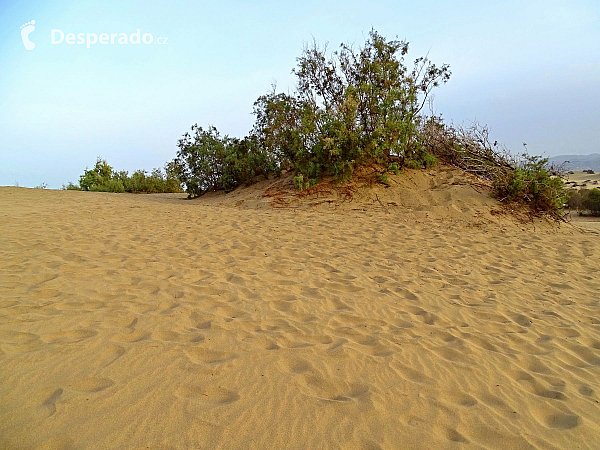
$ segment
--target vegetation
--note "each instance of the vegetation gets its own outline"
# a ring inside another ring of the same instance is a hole
[[[487,128],[476,123],[466,128],[444,124],[439,117],[430,117],[420,129],[420,136],[423,147],[446,163],[454,165],[483,179],[491,181],[494,195],[502,202],[520,202],[528,205],[536,212],[553,216],[558,219],[562,216],[562,209],[567,197],[563,180],[564,170],[560,167],[548,166],[548,159],[537,156],[531,156],[526,153],[516,157],[496,141],[492,142]]]
[[[210,127],[206,130],[196,124],[191,128],[192,134],[186,133],[178,143],[179,150],[176,158],[171,164],[176,177],[184,184],[190,197],[200,196],[209,191],[223,190],[228,192],[243,184],[251,184],[258,176],[267,177],[272,173],[281,173],[276,159],[261,146],[255,136],[251,135],[241,140],[220,135],[215,127]]]
[[[518,201],[526,201],[534,210],[541,211],[560,212],[567,198],[562,177],[554,176],[547,168],[548,159],[537,156],[530,156],[524,153],[521,158],[514,166],[514,170],[505,171],[494,179],[494,187],[497,195],[501,200]]]
[[[578,200],[573,193],[568,199],[562,179],[563,170],[548,165],[548,159],[526,155],[514,156],[495,141],[491,142],[487,128],[476,124],[466,128],[445,124],[439,116],[423,114],[423,108],[434,89],[449,80],[451,73],[448,65],[436,66],[426,57],[417,58],[410,65],[406,61],[410,44],[404,41],[389,40],[372,30],[363,46],[357,49],[344,43],[332,53],[314,43],[305,47],[293,72],[297,79],[296,89],[290,93],[278,93],[275,87],[254,102],[255,123],[248,135],[241,139],[222,135],[212,126],[204,129],[196,124],[179,140],[176,158],[162,170],[127,172],[117,172],[99,157],[93,169],[86,169],[76,186],[72,182],[62,188],[88,191],[157,193],[186,191],[191,199],[211,191],[228,191],[290,170],[297,190],[307,189],[327,175],[338,181],[349,179],[357,168],[367,165],[377,169],[380,183],[390,184],[389,174],[397,174],[403,169],[428,169],[440,161],[460,168],[490,182],[495,196],[501,201],[525,203],[537,212],[561,218],[563,205],[567,201],[597,212],[598,190]]]
[[[571,209],[575,209],[582,215],[587,213],[588,214],[598,216],[600,215],[600,189],[596,188],[590,190],[586,189],[576,190],[569,190],[567,197],[567,206]]]
[[[326,174],[338,180],[348,179],[357,167],[370,163],[396,164],[397,170],[403,165],[416,168],[429,167],[437,160],[422,148],[418,134],[421,111],[431,90],[450,79],[450,71],[447,65],[438,67],[426,58],[417,58],[409,69],[404,61],[408,48],[408,42],[386,39],[372,30],[363,48],[356,50],[343,43],[337,51],[330,53],[314,44],[306,47],[293,73],[297,76],[297,90],[291,94],[277,93],[275,88],[254,103],[255,124],[250,134],[241,140],[221,136],[214,127],[204,130],[196,125],[179,142],[179,150],[175,163],[180,169],[179,176],[191,198],[212,190],[228,191],[243,183],[251,183],[259,176],[265,177],[287,168],[295,173],[294,180],[297,189],[305,189],[319,181]]]
[[[319,180],[325,173],[339,180],[350,178],[356,167],[375,162],[386,164],[411,160],[421,165],[424,154],[419,142],[417,130],[420,119],[419,115],[431,90],[448,80],[451,74],[448,66],[437,67],[426,58],[418,58],[409,69],[404,61],[409,45],[406,41],[388,40],[372,30],[363,48],[356,50],[343,43],[337,51],[328,55],[326,49],[320,49],[315,43],[306,47],[293,73],[297,76],[297,90],[293,95],[269,94],[258,99],[254,110],[257,116],[256,131],[266,148],[275,154],[281,155],[294,170],[308,180]]]
[[[79,186],[70,182],[62,188],[66,190],[77,190],[121,193],[125,192],[138,193],[159,193],[182,192],[181,183],[177,177],[178,171],[173,162],[166,165],[165,171],[156,168],[149,173],[142,170],[135,171],[130,177],[127,171],[115,171],[103,158],[98,158],[95,165],[91,170],[87,168],[80,177]]]
[[[81,187],[71,182],[68,182],[65,186],[63,183],[62,189],[65,190],[76,190],[80,191],[81,189]]]

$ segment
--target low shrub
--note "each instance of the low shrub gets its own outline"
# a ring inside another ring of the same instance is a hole
[[[299,190],[303,190],[308,189],[309,186],[310,188],[310,182],[309,180],[305,180],[303,175],[301,174],[300,174],[294,177],[294,186]]]
[[[600,215],[600,189],[595,188],[588,191],[584,197],[582,197],[582,208],[589,211],[593,215]]]
[[[423,163],[424,168],[427,169],[434,166],[437,162],[437,158],[433,154],[425,152],[422,156],[421,158]]]
[[[380,182],[381,183],[387,186],[391,185],[391,182],[388,175],[384,173],[384,174],[381,175],[379,180]]]
[[[557,218],[562,217],[562,209],[567,197],[562,177],[564,170],[560,167],[549,166],[547,158],[525,154],[515,156],[495,141],[490,141],[488,128],[475,123],[467,128],[446,125],[437,117],[430,117],[420,129],[421,142],[426,151],[436,156],[443,161],[458,167],[481,178],[492,182],[494,195],[501,201],[527,203],[535,212],[546,213]]]
[[[527,203],[536,211],[547,211],[560,213],[567,198],[563,180],[557,176],[553,176],[547,167],[548,159],[537,156],[530,156],[524,153],[521,159],[512,170],[500,173],[493,181],[496,194],[502,201],[523,201]]]
[[[82,190],[81,187],[71,182],[68,182],[65,186],[63,183],[62,188],[62,190],[76,190],[80,191]]]
[[[254,136],[249,136],[241,140],[221,135],[215,127],[210,127],[206,130],[196,124],[191,128],[192,134],[186,133],[178,143],[179,150],[176,159],[171,163],[178,178],[183,183],[190,198],[197,197],[209,191],[217,191],[221,190],[228,192],[243,184],[249,184],[255,181],[259,176],[267,177],[272,173],[280,173],[279,165],[276,159],[259,145],[258,139]]]
[[[415,170],[418,169],[422,168],[422,163],[419,162],[419,161],[411,159],[404,161],[404,164],[407,168]]]
[[[91,186],[88,190],[98,192],[104,192],[121,193],[126,192],[122,181],[118,179],[110,178],[109,179],[103,180],[102,183],[96,184]]]
[[[586,190],[569,189],[567,192],[567,197],[566,204],[569,209],[581,210],[582,206],[582,199],[585,194]]]
[[[412,155],[408,158],[404,160],[404,164],[407,168],[414,169],[427,169],[433,167],[437,162],[436,156],[431,153],[425,151],[421,151]]]
[[[125,192],[136,193],[173,193],[182,192],[181,183],[177,177],[177,170],[171,163],[167,165],[164,172],[160,169],[154,169],[151,173],[141,170],[136,171],[130,177],[126,171],[116,172],[104,159],[98,158],[92,170],[87,168],[80,177],[79,186],[70,182],[62,188],[66,190],[79,190],[88,191],[121,193]]]
[[[399,175],[401,171],[401,167],[399,163],[398,162],[394,162],[390,164],[389,164],[387,168],[387,172],[394,173],[395,175]]]

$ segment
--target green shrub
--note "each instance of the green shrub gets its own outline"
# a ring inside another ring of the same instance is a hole
[[[585,193],[578,190],[572,189],[567,191],[567,198],[566,203],[568,208],[573,209],[580,210],[582,207],[582,197]]]
[[[391,185],[391,182],[387,174],[382,174],[380,177],[380,183],[387,185]]]
[[[303,175],[301,174],[300,174],[294,177],[294,184],[295,188],[299,190],[303,190],[307,189],[310,185],[309,180],[305,180]]]
[[[106,161],[98,157],[95,166],[91,169],[86,169],[83,175],[80,176],[79,184],[82,190],[86,191],[93,190],[97,186],[105,184],[112,176],[113,172],[113,168],[108,165]]]
[[[389,164],[387,168],[387,172],[394,173],[395,175],[399,175],[401,170],[400,164],[398,162],[394,162],[390,164]]]
[[[105,180],[100,184],[95,184],[88,190],[98,192],[104,192],[121,193],[126,192],[123,185],[123,181],[112,178]]]
[[[596,215],[600,215],[600,190],[596,188],[590,190],[586,189],[577,190],[573,189],[567,192],[567,206],[571,209],[575,209],[582,215],[586,213],[586,210],[589,214]]]
[[[242,184],[249,184],[255,181],[258,176],[268,177],[270,173],[280,173],[279,165],[275,158],[261,147],[258,138],[252,135],[241,140],[221,135],[215,127],[210,127],[206,130],[196,124],[192,128],[192,134],[186,133],[178,143],[179,150],[176,158],[172,163],[173,170],[184,185],[190,198],[199,196],[209,191],[223,190],[227,193]]]
[[[404,163],[407,168],[415,170],[418,169],[422,168],[422,163],[413,159],[408,159],[410,160],[405,160],[405,163]]]
[[[405,160],[415,160],[419,167],[429,167],[435,163],[435,156],[423,152],[418,133],[421,111],[431,90],[450,79],[450,71],[447,65],[438,67],[425,58],[417,58],[411,67],[405,64],[408,42],[387,39],[372,30],[363,47],[356,49],[343,43],[337,51],[330,53],[314,44],[305,48],[293,73],[297,76],[297,88],[292,94],[276,93],[275,89],[257,99],[254,105],[255,124],[250,134],[241,140],[220,135],[214,126],[205,130],[196,125],[177,142],[179,148],[176,159],[177,175],[191,198],[215,190],[231,191],[240,185],[254,182],[258,178],[280,173],[284,169],[292,169],[296,188],[306,189],[327,174],[338,180],[349,179],[358,166],[373,163],[393,165],[391,170],[397,173]]]
[[[582,207],[587,210],[594,215],[600,215],[600,190],[596,188],[588,191],[585,196],[582,200]]]
[[[560,213],[567,198],[563,180],[557,176],[553,176],[547,168],[548,159],[537,156],[531,156],[524,154],[520,163],[515,167],[505,171],[493,180],[496,195],[503,200],[514,201],[526,201],[534,210]]]
[[[421,110],[431,90],[450,79],[449,66],[437,67],[426,58],[417,58],[412,68],[406,66],[404,60],[408,52],[408,42],[387,40],[372,29],[364,46],[357,50],[343,43],[338,51],[328,54],[315,44],[306,47],[294,72],[297,78],[297,89],[292,95],[271,93],[259,98],[255,104],[256,124],[254,130],[267,152],[278,156],[282,165],[288,166],[306,179],[319,179],[325,172],[338,180],[348,179],[357,167],[374,162],[388,164],[394,160],[404,160],[406,156],[419,150],[418,127]]]
[[[595,173],[594,170],[589,169],[587,170],[583,170],[583,173],[589,174],[593,174]]]
[[[164,172],[160,169],[154,169],[151,173],[141,170],[136,171],[130,178],[127,171],[122,171],[116,172],[103,158],[98,158],[95,165],[92,169],[86,169],[80,177],[79,187],[70,182],[62,189],[71,190],[124,193],[122,192],[138,193],[171,193],[182,192],[180,180],[177,177],[177,170],[171,163],[167,165]]]
[[[425,152],[422,156],[423,165],[425,169],[432,167],[437,163],[437,158],[433,154]]]
[[[372,29],[363,47],[356,49],[343,43],[336,52],[330,53],[314,44],[305,48],[293,72],[297,79],[297,89],[290,94],[277,93],[276,89],[258,98],[254,105],[255,124],[250,134],[241,140],[220,135],[214,126],[204,130],[196,124],[178,143],[179,150],[173,163],[177,177],[184,185],[190,198],[215,190],[231,191],[241,184],[252,183],[259,177],[289,169],[293,172],[295,188],[306,189],[328,174],[338,180],[349,179],[357,167],[380,163],[389,172],[398,173],[402,166],[414,169],[430,168],[440,160],[493,183],[495,194],[503,201],[517,201],[529,204],[535,210],[558,216],[567,198],[562,180],[557,171],[547,166],[547,158],[524,156],[520,159],[502,151],[497,142],[491,143],[487,129],[476,124],[467,129],[445,125],[439,116],[423,117],[421,112],[432,90],[449,80],[451,73],[447,65],[437,66],[426,58],[417,58],[410,67],[406,62],[409,44],[405,41],[388,40]],[[387,175],[383,174],[380,182],[389,182]]]
[[[79,186],[71,182],[66,183],[68,184],[62,186],[62,190],[78,190],[78,191],[82,190]]]

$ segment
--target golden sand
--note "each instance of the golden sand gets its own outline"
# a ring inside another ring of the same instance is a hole
[[[589,189],[600,188],[600,173],[591,174],[580,171],[575,171],[575,172],[567,174],[566,177],[567,188],[582,189]]]
[[[379,202],[356,201],[336,210],[272,209],[257,190],[185,202],[180,195],[134,195],[0,188],[0,448],[391,448],[486,448],[589,449],[600,447],[600,278],[600,234],[593,230],[514,224],[489,212],[495,202],[448,177],[445,185],[418,186],[429,183],[426,174],[408,178],[420,193],[392,201],[391,189],[380,189]]]

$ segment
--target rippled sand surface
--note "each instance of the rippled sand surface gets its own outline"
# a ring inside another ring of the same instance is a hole
[[[183,201],[181,196],[144,196],[0,188],[0,448],[432,448],[591,449],[600,446],[600,236],[597,230],[487,225],[468,226],[455,219],[404,215],[401,209],[321,211],[220,206],[212,201]]]

